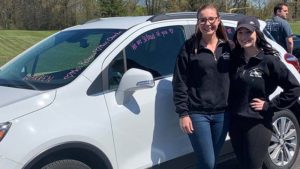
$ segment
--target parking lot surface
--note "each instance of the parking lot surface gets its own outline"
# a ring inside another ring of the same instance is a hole
[[[236,159],[235,159],[228,161],[218,165],[218,169],[243,169],[239,167],[238,166],[238,161],[237,163]],[[298,157],[294,165],[291,169],[300,169],[300,157],[298,154]]]

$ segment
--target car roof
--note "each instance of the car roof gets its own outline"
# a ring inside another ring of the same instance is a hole
[[[155,22],[167,20],[184,19],[196,19],[198,13],[194,12],[177,12],[175,13],[168,13],[149,16],[134,16],[116,17],[100,18],[91,20],[84,23],[85,24],[75,26],[67,29],[67,30],[78,29],[96,29],[101,28],[106,29],[104,28],[111,29],[128,29],[136,25],[147,22],[147,21],[151,22]],[[220,12],[221,19],[225,20],[238,21],[241,17],[245,16],[241,14],[229,13],[224,13]]]
[[[146,22],[151,16],[127,16],[125,17],[116,17],[100,18],[91,20],[84,23],[85,24],[75,26],[68,29],[66,30],[75,29],[96,29],[100,28],[107,29],[128,29],[133,26]]]

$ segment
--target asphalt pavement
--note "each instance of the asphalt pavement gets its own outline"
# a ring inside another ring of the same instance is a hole
[[[238,167],[238,163],[237,163],[236,159],[232,159],[234,160],[227,161],[223,163],[218,165],[218,169],[240,169],[242,168]],[[291,169],[300,169],[300,155],[298,155],[297,159],[294,165]]]
[[[300,155],[298,153],[298,157],[293,167],[291,168],[294,169],[300,169]]]

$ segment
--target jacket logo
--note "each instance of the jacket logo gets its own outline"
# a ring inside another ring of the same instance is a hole
[[[222,56],[224,60],[226,60],[230,59],[230,53],[226,52],[221,55],[221,58]]]
[[[258,69],[259,68],[255,68],[249,71],[250,78],[251,77],[257,77],[261,78],[263,74],[262,70]]]

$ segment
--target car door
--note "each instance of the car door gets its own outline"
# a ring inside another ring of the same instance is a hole
[[[130,36],[105,60],[103,72],[107,72],[105,78],[107,90],[105,97],[110,114],[118,164],[120,169],[146,168],[156,165],[183,155],[192,151],[187,136],[181,132],[178,122],[178,117],[175,111],[172,99],[172,75],[177,55],[181,47],[185,40],[184,26],[169,26],[166,24],[162,26],[158,25],[145,27],[139,30]],[[135,91],[126,103],[121,105],[117,104],[115,94],[122,75],[131,68],[136,68],[148,71],[153,75],[156,85],[152,88]]]

